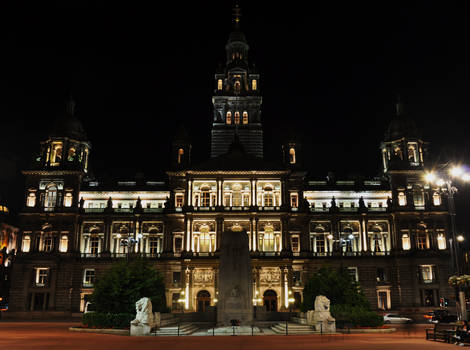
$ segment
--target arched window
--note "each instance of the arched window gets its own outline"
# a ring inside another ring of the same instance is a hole
[[[239,94],[241,90],[241,86],[240,81],[236,80],[238,81],[235,81],[234,87],[236,95],[237,94]]]
[[[31,243],[31,237],[28,235],[24,235],[22,241],[22,252],[28,252],[30,251]]]
[[[72,193],[68,192],[65,194],[64,201],[64,206],[67,207],[71,207],[72,205],[73,198]]]
[[[51,183],[47,185],[46,189],[44,206],[46,210],[52,210],[56,207],[57,201],[57,187],[55,183]]]
[[[178,148],[177,163],[180,164],[181,164],[181,163],[183,159],[184,151],[181,147],[179,150]]]
[[[394,155],[398,157],[402,160],[403,160],[403,153],[400,147],[395,147],[394,150]]]
[[[203,290],[198,292],[196,297],[197,305],[197,312],[205,312],[208,308],[210,305],[211,297],[209,292],[205,290]]]
[[[296,162],[296,157],[295,150],[292,146],[289,150],[289,160],[290,164],[295,164]]]
[[[240,124],[240,114],[237,110],[237,112],[235,112],[234,121],[235,124]]]
[[[257,90],[257,81],[258,80],[254,79],[252,81],[252,90],[255,91]]]
[[[222,79],[218,79],[217,86],[217,88],[218,90],[222,90],[223,86],[223,82]]]
[[[434,192],[433,197],[433,203],[436,207],[437,206],[441,205],[441,197],[439,193],[438,192]]]
[[[401,191],[401,192],[398,193],[398,204],[401,206],[406,206],[406,197],[405,193]]]
[[[68,161],[73,161],[76,155],[76,149],[74,147],[70,147],[68,154]]]
[[[243,113],[243,124],[248,124],[248,114],[245,110]]]
[[[226,114],[226,124],[231,124],[232,122],[232,114],[229,110]]]
[[[29,207],[34,207],[36,204],[36,196],[35,192],[31,192],[28,194],[27,201],[26,205]]]
[[[411,162],[417,162],[416,146],[410,144],[408,147],[408,161]]]
[[[63,253],[66,253],[68,249],[68,236],[66,235],[62,235],[64,236],[61,236],[59,247],[59,251]]]
[[[51,165],[57,165],[59,164],[62,158],[62,143],[53,143],[52,148],[51,160],[50,161]]]

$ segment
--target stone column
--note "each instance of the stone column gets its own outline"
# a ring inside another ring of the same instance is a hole
[[[259,236],[258,232],[259,224],[259,219],[257,216],[255,219],[255,247],[256,247],[255,251],[258,252],[259,252],[259,246],[258,248],[259,240]]]
[[[290,242],[288,225],[289,219],[287,216],[283,216],[282,215],[281,220],[282,244],[283,246],[281,251],[285,251],[290,252],[291,250],[291,246]]]
[[[219,215],[216,219],[216,250],[219,251],[220,249],[220,244],[222,236],[223,226],[224,219],[220,216]]]

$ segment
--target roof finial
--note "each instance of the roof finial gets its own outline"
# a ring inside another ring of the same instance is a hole
[[[233,11],[234,25],[236,29],[239,29],[239,25],[241,14],[241,10],[239,5],[237,1],[234,6]]]
[[[75,102],[72,96],[73,95],[70,95],[67,101],[66,106],[66,111],[68,115],[74,115],[75,106]]]
[[[396,111],[396,115],[399,116],[403,115],[404,113],[404,107],[403,103],[401,99],[401,96],[398,92],[397,97],[396,103],[395,105]]]

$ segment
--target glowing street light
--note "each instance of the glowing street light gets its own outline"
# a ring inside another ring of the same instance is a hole
[[[463,242],[465,239],[466,238],[462,235],[458,235],[456,238],[458,242]]]

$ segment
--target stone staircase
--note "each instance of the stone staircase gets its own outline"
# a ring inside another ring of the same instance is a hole
[[[287,325],[288,329],[288,334],[312,334],[317,333],[314,329],[307,325],[294,323],[289,322]],[[280,334],[285,335],[286,333],[286,324],[287,323],[283,322],[282,323],[278,323],[270,327],[271,330],[277,334]]]
[[[178,321],[179,323],[179,319],[175,314],[167,313],[162,313],[161,316],[161,327],[165,327],[170,326],[177,325]]]
[[[181,336],[190,335],[198,330],[199,328],[195,325],[191,323],[181,323],[179,326],[179,332],[178,329],[178,324],[176,323],[177,324],[163,326],[161,327],[154,333],[153,334],[157,336]]]

